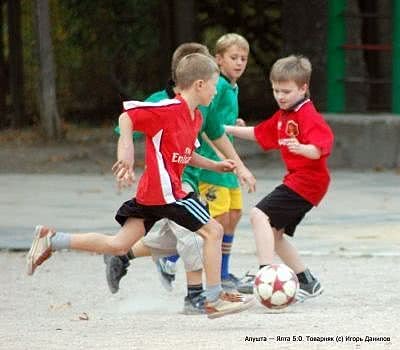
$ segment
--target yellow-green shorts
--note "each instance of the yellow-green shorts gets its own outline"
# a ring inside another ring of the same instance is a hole
[[[199,187],[200,197],[205,200],[206,200],[209,207],[210,216],[215,217],[221,215],[235,209],[240,211],[243,207],[242,191],[240,187],[236,188],[229,188],[211,184],[203,182],[199,182]]]

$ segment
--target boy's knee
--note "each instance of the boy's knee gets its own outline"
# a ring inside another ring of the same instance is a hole
[[[191,234],[186,237],[184,237],[177,241],[176,248],[179,255],[183,258],[185,257],[183,256],[191,256],[197,253],[202,251],[203,245],[203,240],[201,236],[194,233],[189,233]]]
[[[250,217],[251,222],[258,219],[259,218],[267,218],[268,220],[268,216],[266,214],[256,207],[253,207],[250,211],[249,215]]]
[[[219,223],[224,227],[228,226],[230,222],[230,216],[228,212],[226,212],[224,213],[219,215],[214,218],[219,222],[217,223]]]
[[[230,220],[236,223],[241,219],[242,215],[242,210],[238,209],[239,210],[232,210],[230,213]]]
[[[223,227],[220,223],[216,222],[215,221],[215,225],[213,225],[211,232],[212,239],[216,241],[222,241],[223,235],[224,232]]]
[[[222,241],[223,233],[223,227],[220,223],[215,220],[213,220],[210,224],[204,238],[209,240],[218,241]]]

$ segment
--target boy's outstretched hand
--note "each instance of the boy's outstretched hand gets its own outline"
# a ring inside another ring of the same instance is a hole
[[[236,122],[236,126],[242,126],[240,127],[246,126],[246,122],[241,118],[237,118]]]
[[[251,193],[256,191],[256,179],[254,176],[247,167],[243,165],[243,166],[238,167],[235,172],[238,177],[239,180],[242,185],[247,185],[248,189],[248,193]]]
[[[135,175],[133,169],[133,165],[128,162],[123,160],[118,160],[112,167],[112,169],[113,173],[116,178],[118,190],[121,190],[128,187],[132,186],[136,179],[135,180]]]
[[[236,162],[230,159],[225,159],[220,161],[216,163],[217,168],[216,171],[223,172],[231,172],[235,170],[236,168]]]

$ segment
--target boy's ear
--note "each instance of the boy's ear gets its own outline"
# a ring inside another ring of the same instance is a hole
[[[307,92],[309,88],[308,84],[307,83],[303,84],[304,85],[300,88],[304,93],[308,93]]]
[[[220,54],[216,54],[215,57],[216,62],[219,67],[221,63],[221,62],[223,58],[224,57]]]
[[[205,82],[204,80],[200,79],[195,81],[195,86],[198,88],[202,88],[204,86]]]

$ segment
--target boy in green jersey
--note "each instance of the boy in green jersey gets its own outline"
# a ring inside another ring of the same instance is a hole
[[[234,173],[226,174],[219,174],[215,172],[199,169],[199,188],[201,197],[207,200],[211,216],[221,223],[224,229],[222,248],[221,280],[225,290],[234,290],[238,288],[240,282],[229,270],[229,261],[235,230],[242,213],[242,194],[238,178]],[[210,123],[229,125],[237,125],[239,112],[238,99],[238,87],[237,82],[246,69],[249,51],[249,44],[243,36],[235,33],[228,33],[218,39],[215,49],[216,60],[221,72],[217,87],[217,94],[208,108],[208,116]],[[198,152],[207,158],[215,160],[220,160],[222,156],[210,143],[203,143]],[[233,143],[233,137],[229,135],[229,139]],[[243,120],[238,120],[243,125]]]

